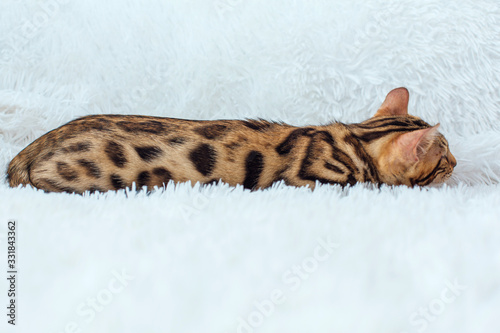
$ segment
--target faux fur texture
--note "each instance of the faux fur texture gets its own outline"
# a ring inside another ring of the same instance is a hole
[[[441,127],[458,162],[454,177],[444,186],[430,189],[357,186],[344,190],[336,186],[320,186],[314,191],[279,186],[253,193],[224,185],[201,187],[184,184],[148,195],[122,192],[87,196],[45,193],[31,189],[9,189],[4,181],[0,184],[0,266],[6,273],[7,219],[18,220],[18,325],[13,329],[3,314],[1,332],[197,332],[491,332],[499,330],[500,275],[500,7],[497,1],[367,1],[117,0],[101,1],[39,0],[5,0],[0,5],[0,165],[4,171],[10,159],[35,138],[78,116],[100,113],[138,114],[201,119],[260,117],[300,125],[332,121],[355,122],[371,117],[390,89],[404,85],[411,92],[409,112]],[[7,280],[0,279],[0,300],[7,305]]]

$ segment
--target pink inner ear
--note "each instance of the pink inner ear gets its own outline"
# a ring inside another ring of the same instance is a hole
[[[395,89],[388,93],[384,102],[375,115],[375,117],[380,116],[392,116],[407,115],[408,113],[409,92],[405,87]]]
[[[419,157],[418,150],[420,148],[425,152],[426,147],[426,143],[435,135],[440,125],[440,124],[435,125],[435,126],[428,128],[414,131],[403,134],[396,139],[396,144],[404,156],[404,158],[410,161],[415,162],[419,161]]]

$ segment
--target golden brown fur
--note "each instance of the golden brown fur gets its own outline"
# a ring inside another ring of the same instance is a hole
[[[362,123],[349,125],[338,123],[322,126],[297,127],[260,120],[235,120],[201,121],[141,116],[107,115],[86,116],[73,121],[40,137],[16,156],[9,165],[8,176],[10,186],[29,185],[48,191],[66,192],[105,191],[129,187],[135,182],[139,188],[145,186],[149,189],[166,184],[171,180],[175,182],[188,181],[206,183],[221,181],[233,185],[241,184],[248,189],[265,188],[280,180],[289,185],[314,187],[316,182],[346,185],[361,182],[384,183],[394,185],[423,185],[444,181],[451,173],[456,162],[444,137],[437,132],[437,126],[432,127],[418,118],[407,114],[408,92],[404,87],[391,91],[382,106],[374,117]]]

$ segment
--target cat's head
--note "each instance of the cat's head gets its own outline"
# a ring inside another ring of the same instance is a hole
[[[442,183],[448,179],[457,163],[455,157],[451,154],[447,141],[443,135],[438,132],[439,124],[432,126],[423,121],[419,118],[408,114],[408,109],[409,94],[407,88],[398,88],[389,93],[381,107],[373,117],[358,125],[364,130],[360,138],[365,140],[369,149],[374,157],[382,182],[392,185],[424,186],[425,185]]]

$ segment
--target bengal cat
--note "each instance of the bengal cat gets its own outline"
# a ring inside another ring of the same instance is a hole
[[[135,183],[137,188],[163,186],[171,182],[199,182],[206,184],[221,181],[233,186],[240,184],[251,190],[266,188],[281,180],[290,185],[315,187],[316,182],[329,184],[352,185],[358,182],[369,182],[379,184],[418,186],[444,182],[451,174],[457,162],[449,150],[447,140],[438,131],[439,124],[432,126],[407,112],[409,94],[407,88],[399,88],[390,92],[380,108],[372,118],[357,124],[332,123],[328,125],[299,127],[261,120],[231,120],[203,121],[128,115],[95,115],[79,118],[43,135],[18,154],[11,162],[8,169],[9,186],[28,185],[47,191],[80,193],[123,189]]]

